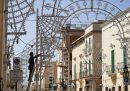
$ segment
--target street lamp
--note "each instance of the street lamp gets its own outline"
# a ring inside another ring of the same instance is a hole
[[[125,65],[123,71],[123,76],[124,84],[127,85],[129,84],[129,73],[127,65]]]

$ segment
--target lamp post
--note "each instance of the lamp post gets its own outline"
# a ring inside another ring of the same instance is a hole
[[[124,72],[123,73],[123,77],[124,85],[129,85],[130,84],[129,77],[129,73],[127,65],[125,65],[123,70]]]

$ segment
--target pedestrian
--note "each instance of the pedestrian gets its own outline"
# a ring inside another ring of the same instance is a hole
[[[33,71],[34,63],[34,59],[41,55],[42,54],[39,54],[35,56],[34,57],[33,52],[30,52],[30,57],[28,63],[29,61],[28,71],[29,69],[29,75],[28,82],[30,79],[31,75]]]

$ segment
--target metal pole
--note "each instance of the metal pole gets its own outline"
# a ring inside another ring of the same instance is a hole
[[[42,57],[40,57],[40,82],[39,91],[41,91],[41,83],[42,85],[41,76],[42,67],[42,63],[41,60],[42,62]],[[40,52],[42,49],[42,35],[40,33]]]
[[[38,10],[37,8],[37,13],[36,20],[37,18],[36,23],[36,56],[38,53]],[[38,58],[36,58],[36,91],[38,91],[38,86],[39,88],[38,84],[39,86],[38,82],[39,84],[39,79],[38,66]]]
[[[3,0],[4,4],[4,11],[3,9],[4,13],[4,17],[5,15],[4,20],[4,26],[3,30],[5,31],[5,40],[4,38],[5,44],[4,45],[5,49],[4,47],[5,50],[4,53],[5,51],[4,56],[4,61],[3,59],[4,63],[3,73],[4,79],[4,86],[3,91],[7,91],[7,76],[6,72],[7,68],[7,57],[8,53],[7,46],[7,17],[8,11],[7,13],[8,9],[8,0]]]

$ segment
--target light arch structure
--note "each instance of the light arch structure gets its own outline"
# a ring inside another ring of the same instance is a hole
[[[125,42],[126,34],[126,28],[124,28],[124,20],[129,26],[130,22],[126,15],[126,12],[122,11],[122,10],[112,3],[106,0],[43,0],[42,8],[41,11],[41,15],[38,14],[37,17],[37,25],[38,35],[46,37],[46,39],[50,39],[52,40],[50,46],[54,46],[55,44],[55,52],[56,48],[60,47],[62,41],[58,41],[61,40],[62,40],[62,36],[60,35],[64,26],[65,28],[67,24],[76,24],[85,25],[84,29],[88,27],[90,24],[96,20],[103,20],[109,23],[113,23],[111,27],[115,26],[118,30],[116,36],[117,36],[121,39],[120,40],[121,47],[125,45],[126,41]],[[97,58],[97,63],[102,64],[102,63],[99,59],[101,55],[100,55],[95,58],[96,60]],[[128,46],[130,46],[130,43],[128,43]],[[101,72],[98,73],[101,74]],[[83,18],[84,16],[84,20]],[[39,43],[38,45],[40,45]],[[128,53],[127,55],[129,55]],[[91,17],[92,16],[94,17]],[[128,49],[127,50],[128,52]]]
[[[114,23],[111,25],[117,27],[118,31],[116,35],[117,36],[120,38],[121,47],[125,45],[126,43],[125,39],[126,37],[126,31],[130,29],[127,29],[123,27],[124,23],[127,23],[128,26],[130,23],[130,22],[126,15],[126,12],[122,11],[122,10],[112,3],[107,1],[108,0],[67,0],[69,1],[61,0],[43,0],[42,8],[41,12],[42,12],[41,16],[38,17],[42,17],[40,19],[40,23],[38,20],[38,23],[43,25],[41,30],[41,26],[37,26],[39,27],[39,31],[43,31],[44,33],[43,37],[44,36],[48,35],[52,35],[53,32],[54,34],[54,36],[48,38],[54,38],[59,40],[59,37],[56,37],[61,31],[63,27],[65,27],[66,24],[77,23],[83,25],[81,24],[86,24],[86,26],[85,28],[89,25],[96,20],[103,20],[110,23]],[[83,21],[85,20],[81,18],[85,17],[86,22]],[[55,42],[56,43],[60,44],[59,41]],[[90,16],[94,15],[93,16],[93,17]],[[49,22],[51,23],[48,23]]]
[[[86,25],[84,28],[84,29],[88,27],[90,24],[96,20],[103,20],[109,23],[113,23],[111,27],[117,27],[118,31],[116,35],[117,36],[120,38],[121,47],[125,45],[126,41],[125,42],[126,34],[126,30],[123,25],[124,25],[124,20],[129,26],[130,22],[126,15],[126,12],[123,11],[115,5],[106,0],[43,0],[42,8],[41,11],[41,15],[38,15],[37,17],[37,21],[38,35],[41,36],[41,35],[46,37],[46,39],[51,39],[55,41],[51,41],[51,45],[50,46],[56,45],[57,47],[55,48],[61,47],[60,45],[61,41],[58,41],[63,38],[61,38],[60,33],[62,32],[62,28],[67,26],[66,25],[66,24],[70,24],[70,25],[74,23],[82,25],[84,24]],[[96,59],[99,59],[101,57],[99,56],[98,55]],[[103,62],[99,62],[99,60],[96,61],[100,63],[102,63]],[[84,19],[81,18],[85,17],[84,18]],[[101,74],[100,71],[99,74]],[[128,46],[130,45],[129,43]],[[85,22],[84,20],[85,18]],[[127,55],[129,55],[128,53]],[[91,17],[92,16],[94,17]]]
[[[54,53],[55,47],[53,46],[50,47],[49,44],[51,44],[51,40],[48,39],[48,41],[45,37],[41,36],[37,39],[41,41],[41,42],[39,43],[43,42],[41,46],[41,44],[39,45],[40,47],[40,49],[37,49],[40,51],[41,55],[39,60],[40,60],[38,63],[38,65],[42,64],[41,65],[39,68],[38,70],[40,73],[40,68],[41,66],[41,75],[40,79],[43,79],[44,75],[44,71],[46,67],[46,64],[49,64],[50,60],[54,57]],[[28,70],[28,64],[29,66],[28,62],[30,55],[29,56],[30,52],[33,52],[35,56],[36,54],[36,48],[37,44],[36,43],[36,39],[37,38],[33,39],[29,42],[27,43],[25,47],[24,47],[22,52],[14,56],[19,56],[21,59],[21,65],[23,72],[23,85],[28,85],[24,83],[27,83],[28,75],[29,77]],[[46,57],[44,55],[46,54],[46,55],[50,55]],[[45,50],[42,50],[43,49]]]
[[[36,0],[6,0],[8,1],[7,4],[6,10],[5,13],[7,13],[6,19],[7,27],[7,42],[9,47],[8,51],[10,55],[14,54],[11,52],[14,52],[13,48],[14,48],[15,43],[18,43],[19,39],[21,36],[21,35],[25,35],[26,34],[25,23],[28,17],[35,13],[33,6],[35,1]],[[10,57],[12,57],[11,55]]]

